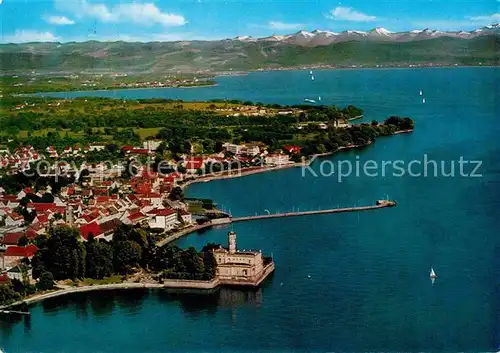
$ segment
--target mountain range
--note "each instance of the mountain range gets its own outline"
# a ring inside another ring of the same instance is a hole
[[[359,66],[462,65],[500,65],[500,25],[492,25],[472,31],[444,32],[429,29],[392,33],[382,28],[376,28],[370,31],[346,31],[339,33],[316,30],[312,32],[303,31],[283,36],[275,35],[263,38],[239,37],[229,39],[209,41],[144,42],[103,42],[93,41],[60,43],[44,42],[0,45],[0,66],[3,73],[35,71],[40,72],[82,72],[213,73],[316,66],[338,67]]]
[[[310,32],[302,30],[295,33],[283,36],[276,35],[260,38],[254,38],[250,36],[242,36],[232,39],[245,42],[278,42],[303,46],[318,46],[349,41],[384,41],[405,42],[430,39],[443,37],[467,39],[475,38],[480,36],[500,34],[500,24],[495,24],[471,31],[457,31],[449,32],[427,29],[402,32],[391,32],[386,29],[378,27],[368,31],[347,30],[339,33],[330,31],[316,30]]]

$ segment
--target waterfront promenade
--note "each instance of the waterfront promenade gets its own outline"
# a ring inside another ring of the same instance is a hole
[[[368,206],[351,207],[343,208],[339,208],[320,210],[307,211],[270,214],[249,216],[241,217],[231,218],[231,222],[241,222],[246,221],[266,219],[275,218],[281,218],[303,216],[311,215],[330,214],[336,213],[355,212],[363,211],[374,210],[387,207],[392,207],[397,204],[393,201],[380,200],[382,201],[378,201],[376,205]]]
[[[303,211],[258,215],[238,217],[232,217],[229,215],[228,217],[215,219],[204,223],[195,225],[185,228],[167,236],[155,244],[158,246],[163,246],[182,237],[203,229],[210,228],[216,226],[221,226],[232,223],[266,219],[281,218],[315,215],[367,211],[396,206],[396,202],[388,200],[378,200],[375,205],[367,206],[348,207],[319,210]]]

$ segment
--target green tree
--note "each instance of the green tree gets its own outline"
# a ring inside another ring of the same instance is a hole
[[[32,276],[41,275],[41,270],[45,270],[51,272],[56,280],[81,278],[85,276],[85,258],[86,254],[84,245],[80,241],[80,236],[78,230],[65,225],[60,225],[53,228],[49,231],[49,236],[45,242],[45,246],[38,251],[33,259],[34,275]]]
[[[16,301],[21,299],[21,295],[14,290],[10,284],[3,284],[5,285],[0,285],[0,305],[5,305]]]
[[[86,276],[91,278],[100,279],[111,275],[113,270],[113,253],[112,249],[110,245],[104,242],[98,242],[93,239],[91,236],[86,244]]]
[[[119,241],[114,244],[113,249],[113,263],[115,271],[121,274],[126,274],[131,272],[134,268],[138,266],[141,259],[141,247],[137,243],[133,241],[128,240],[126,241]]]
[[[52,273],[47,271],[46,271],[42,273],[41,274],[38,281],[37,286],[40,290],[49,290],[53,289],[54,285],[54,277]]]

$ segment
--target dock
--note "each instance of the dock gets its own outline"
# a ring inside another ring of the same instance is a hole
[[[395,207],[397,202],[388,200],[378,200],[375,205],[367,206],[350,207],[342,208],[337,208],[321,210],[306,211],[300,212],[291,212],[270,214],[238,217],[231,218],[231,222],[239,222],[257,220],[265,219],[278,218],[294,217],[312,215],[329,214],[338,213],[355,212],[373,210],[389,207]]]
[[[26,315],[30,315],[30,312],[26,312],[13,310],[0,310],[0,314],[11,314]]]
[[[229,216],[221,218],[213,219],[202,224],[198,224],[187,227],[170,235],[156,243],[157,246],[163,246],[182,237],[203,229],[207,229],[216,226],[224,226],[236,222],[241,222],[266,219],[294,217],[302,216],[328,214],[354,212],[374,210],[396,206],[396,202],[389,200],[377,200],[375,205],[367,206],[350,207],[316,210],[298,212],[290,212],[269,214],[237,217],[233,217]]]

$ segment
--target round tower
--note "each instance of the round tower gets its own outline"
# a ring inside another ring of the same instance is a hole
[[[229,253],[234,254],[236,251],[236,232],[232,231],[231,230],[228,234],[228,243]]]

